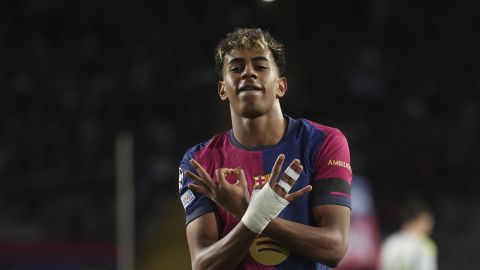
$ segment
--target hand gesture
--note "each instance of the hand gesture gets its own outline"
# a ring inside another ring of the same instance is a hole
[[[211,177],[206,171],[197,161],[192,159],[190,162],[197,171],[198,175],[188,171],[185,172],[187,176],[193,179],[195,183],[190,183],[187,187],[207,197],[223,208],[228,212],[238,219],[242,217],[248,207],[249,199],[249,195],[247,185],[247,183],[243,169],[239,168],[232,169],[228,168],[220,168],[215,170],[215,179],[212,179]],[[238,180],[233,184],[228,183],[226,177],[230,175],[234,176]]]
[[[297,179],[303,170],[303,167],[298,159],[293,160],[281,176],[280,171],[282,167],[285,157],[283,154],[280,154],[277,159],[272,169],[271,176],[269,183],[272,189],[280,196],[290,202],[294,201],[297,198],[311,191],[313,186],[308,185],[297,191],[292,193],[288,193],[290,189],[295,183]]]
[[[303,169],[298,159],[295,159],[280,176],[280,173],[285,157],[282,153],[278,157],[273,167],[269,183],[258,189],[255,189],[248,207],[241,221],[249,230],[259,235],[271,221],[277,217],[284,208],[288,206],[288,204],[297,198],[310,191],[313,188],[309,185],[293,193],[288,193],[299,177]]]

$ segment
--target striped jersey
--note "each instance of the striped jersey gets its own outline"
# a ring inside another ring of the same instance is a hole
[[[206,197],[190,189],[186,186],[194,180],[184,175],[185,170],[197,173],[189,161],[194,158],[202,165],[213,179],[215,170],[219,168],[236,168],[241,166],[244,170],[250,194],[255,186],[264,184],[269,179],[271,170],[279,154],[285,155],[282,171],[295,159],[299,159],[303,167],[303,171],[290,192],[296,191],[310,184],[313,188],[311,192],[293,201],[279,214],[280,218],[309,225],[315,226],[310,210],[312,206],[333,204],[351,207],[351,184],[352,174],[348,144],[346,139],[342,132],[337,129],[323,125],[304,119],[295,119],[285,116],[288,120],[287,129],[282,139],[276,145],[256,147],[246,147],[239,143],[235,138],[232,130],[217,134],[207,142],[201,143],[187,150],[180,164],[179,173],[179,195],[185,211],[187,224],[202,215],[211,212],[216,212],[220,218],[221,237],[225,236],[237,225],[239,221],[219,206]],[[301,254],[293,253],[286,247],[264,234],[260,234],[252,245],[237,269],[256,269],[260,270],[273,269],[330,269],[319,262],[312,261]]]

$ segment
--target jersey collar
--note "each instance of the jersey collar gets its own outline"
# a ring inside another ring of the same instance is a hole
[[[273,149],[280,145],[291,135],[293,130],[294,130],[294,126],[296,126],[297,122],[296,120],[284,114],[284,116],[287,120],[287,129],[284,135],[280,141],[277,144],[273,145],[266,145],[262,146],[250,147],[244,145],[239,142],[238,142],[233,133],[233,129],[229,130],[228,135],[230,143],[237,147],[245,150],[254,151],[270,149]]]

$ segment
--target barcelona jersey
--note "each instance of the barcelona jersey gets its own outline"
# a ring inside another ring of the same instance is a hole
[[[183,174],[187,170],[197,172],[189,162],[192,158],[197,160],[213,178],[215,170],[219,168],[236,168],[240,166],[244,170],[250,194],[255,186],[261,185],[269,180],[271,170],[279,154],[285,154],[283,170],[295,159],[299,159],[303,167],[303,171],[290,192],[294,192],[309,184],[313,187],[312,191],[290,203],[279,215],[280,218],[299,223],[315,226],[310,210],[313,206],[333,204],[351,208],[351,183],[352,175],[349,150],[346,138],[338,129],[326,126],[304,119],[295,119],[285,116],[288,120],[287,129],[282,139],[276,145],[256,147],[251,148],[241,145],[235,138],[232,130],[216,135],[208,141],[197,145],[187,150],[180,164],[179,173],[179,195],[185,211],[187,224],[202,215],[211,212],[216,212],[221,220],[220,237],[224,237],[240,222],[222,208],[206,197],[190,189],[186,186],[193,180]],[[330,269],[320,263],[311,260],[296,253],[292,253],[288,248],[278,243],[267,235],[261,233],[252,245],[237,269]]]

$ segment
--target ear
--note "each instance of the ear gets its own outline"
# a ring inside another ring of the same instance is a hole
[[[225,89],[225,85],[223,81],[219,81],[217,85],[217,88],[218,94],[221,100],[224,101],[228,99],[228,97]]]
[[[288,87],[287,78],[285,77],[280,77],[278,80],[278,87],[277,92],[276,94],[277,98],[283,97],[284,96],[286,92]]]

